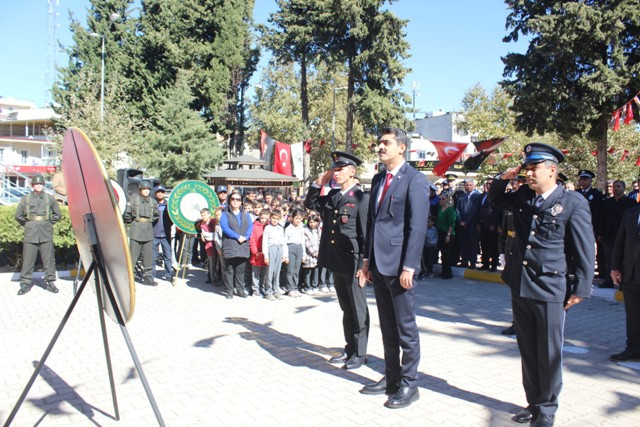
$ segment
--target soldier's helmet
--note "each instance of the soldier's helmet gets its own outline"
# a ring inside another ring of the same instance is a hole
[[[151,189],[151,185],[149,181],[144,180],[140,182],[139,186],[139,190],[146,189]]]
[[[39,184],[45,184],[45,180],[43,175],[37,174],[39,175],[36,175],[32,178],[31,183],[32,185]]]

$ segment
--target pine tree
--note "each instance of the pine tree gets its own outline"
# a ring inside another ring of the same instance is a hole
[[[640,5],[637,0],[541,1],[505,0],[511,11],[507,19],[507,27],[511,30],[504,41],[517,41],[520,35],[531,37],[528,49],[524,54],[510,53],[503,60],[505,64],[505,88],[514,98],[514,108],[517,113],[516,122],[518,128],[528,133],[556,131],[563,137],[586,135],[597,150],[597,175],[599,187],[603,188],[606,181],[607,137],[611,113],[627,101],[640,90]]]
[[[192,79],[189,72],[179,70],[177,74],[177,80],[175,85],[167,89],[159,99],[158,112],[152,121],[147,137],[148,151],[144,158],[144,164],[152,174],[156,174],[165,185],[172,186],[183,179],[201,179],[202,174],[215,169],[222,160],[223,152],[215,138],[209,131],[207,124],[201,115],[191,107],[196,96],[190,94],[189,84]]]

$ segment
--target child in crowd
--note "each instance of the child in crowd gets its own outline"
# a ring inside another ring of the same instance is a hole
[[[279,210],[273,210],[270,215],[269,222],[264,228],[262,239],[262,251],[265,264],[268,266],[267,273],[264,283],[265,293],[265,298],[269,300],[282,299],[283,292],[280,287],[279,280],[282,263],[288,263],[288,250],[284,233],[284,228],[279,224],[281,215]]]
[[[215,268],[215,258],[216,252],[214,240],[215,228],[215,220],[211,218],[210,212],[208,208],[203,208],[200,210],[201,220],[200,222],[201,238],[205,245],[205,250],[208,260],[207,266],[208,272],[208,279],[205,283],[213,283],[215,278],[214,276]]]
[[[263,209],[263,207],[260,203],[256,202],[253,202],[252,213],[252,218],[254,218],[254,221],[259,218],[260,215]],[[267,217],[267,221],[268,223],[268,219]]]
[[[306,255],[303,259],[302,264],[304,290],[304,294],[313,295],[318,293],[318,275],[317,260],[320,242],[320,235],[318,227],[320,220],[318,213],[312,210],[307,217],[307,225],[304,230]]]
[[[264,288],[264,282],[266,275],[266,268],[267,266],[264,261],[263,246],[263,239],[264,229],[269,220],[270,214],[269,210],[264,210],[259,213],[258,219],[254,222],[252,234],[250,238],[250,251],[251,255],[250,259],[250,263],[252,267],[252,275],[251,279],[253,296],[261,296],[260,288]]]
[[[299,209],[293,209],[289,217],[290,223],[285,230],[285,237],[288,248],[287,280],[287,286],[288,296],[293,297],[299,297],[302,295],[298,292],[299,276],[302,260],[306,254],[305,245],[304,224],[303,226],[304,211]]]
[[[436,226],[434,217],[429,216],[428,221],[428,225],[426,233],[426,237],[423,249],[422,261],[423,267],[421,272],[418,278],[420,279],[425,277],[429,278],[433,277],[433,265],[436,261],[438,237],[438,231]]]

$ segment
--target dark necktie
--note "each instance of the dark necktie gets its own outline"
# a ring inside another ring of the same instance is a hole
[[[538,195],[535,200],[534,205],[536,208],[540,208],[544,202],[544,198],[540,195]]]
[[[379,202],[379,206],[378,207],[381,205],[385,195],[389,187],[392,180],[393,176],[391,173],[387,173],[386,178]]]

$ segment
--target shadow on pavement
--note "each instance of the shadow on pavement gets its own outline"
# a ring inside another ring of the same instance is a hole
[[[327,360],[332,356],[338,354],[340,350],[328,348],[307,342],[296,336],[278,331],[271,327],[271,322],[264,324],[257,323],[241,317],[228,317],[224,321],[244,327],[249,332],[240,332],[242,339],[254,341],[275,358],[294,367],[306,367],[353,381],[362,384],[370,383],[371,379],[358,374],[354,371],[344,370],[338,365],[329,364]],[[377,357],[368,355],[368,366],[381,372],[384,370],[384,361]]]
[[[94,410],[115,421],[115,417],[88,403],[78,394],[75,391],[73,387],[68,384],[50,368],[45,364],[41,370],[40,375],[55,392],[54,394],[40,398],[34,399],[27,399],[30,403],[42,410],[44,414],[34,425],[39,425],[47,415],[64,415],[70,413],[62,409],[61,404],[65,401],[79,412],[85,415],[92,424],[100,426],[93,418],[95,414]],[[38,361],[33,361],[34,368],[38,365]]]

